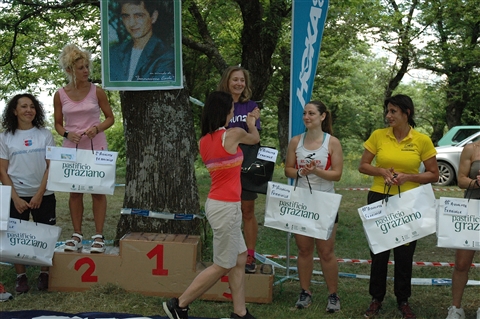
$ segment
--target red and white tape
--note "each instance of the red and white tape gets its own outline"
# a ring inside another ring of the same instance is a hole
[[[370,189],[371,188],[353,187],[346,187],[344,188],[334,188],[337,190],[346,190],[363,191],[369,191]],[[463,192],[465,190],[458,188],[433,188],[434,191],[461,191]]]
[[[455,263],[445,262],[422,262],[424,261],[416,262],[411,263],[415,266],[422,266],[445,267],[454,267]],[[342,263],[346,263],[367,264],[371,264],[371,260],[357,259],[337,258],[337,262]],[[265,254],[264,257],[274,259],[287,259],[287,256],[283,255],[279,255]],[[470,267],[476,268],[480,268],[480,263],[472,263]],[[290,259],[295,260],[297,259],[297,256],[290,256]],[[393,265],[395,261],[389,261],[388,264]],[[318,257],[314,257],[314,260],[318,261],[319,259]]]

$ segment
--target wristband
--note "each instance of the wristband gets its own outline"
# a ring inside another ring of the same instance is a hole
[[[99,132],[99,130],[97,126],[94,126],[96,130],[96,134],[100,133]]]
[[[69,131],[65,131],[63,135],[63,137],[68,139],[68,137]]]

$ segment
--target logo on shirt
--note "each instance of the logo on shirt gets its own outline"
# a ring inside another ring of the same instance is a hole
[[[33,145],[32,139],[30,137],[29,139],[25,139],[24,141],[24,145],[28,147]]]
[[[232,118],[230,121],[232,123],[242,122],[246,122],[247,115],[237,115],[233,117]]]
[[[413,143],[407,143],[402,149],[402,151],[413,152],[415,151],[415,147]]]

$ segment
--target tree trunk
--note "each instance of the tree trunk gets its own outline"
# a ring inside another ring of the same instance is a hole
[[[468,85],[471,69],[465,70],[467,68],[457,68],[456,73],[448,74],[448,80],[447,95],[446,120],[447,125],[449,129],[455,126],[462,124],[461,118],[464,110],[467,104],[470,99]]]
[[[279,142],[280,154],[282,163],[285,163],[287,152],[288,145],[289,141],[290,105],[290,68],[280,68],[277,72],[279,73],[281,80],[281,88],[279,93],[279,97],[277,107],[277,117],[278,115],[277,129]],[[280,52],[280,58],[282,61],[283,65],[289,65],[290,61],[290,48],[284,46],[279,48]]]
[[[289,12],[286,1],[280,0],[270,1],[266,18],[264,14],[265,9],[260,1],[256,0],[252,1],[236,0],[241,10],[244,24],[243,26],[241,39],[242,51],[241,63],[251,74],[253,100],[262,100],[266,90],[270,82],[273,72],[272,63],[272,56],[277,46],[282,28],[283,21]]]
[[[126,149],[126,184],[124,202],[123,207],[128,208],[134,208],[179,214],[198,214],[200,208],[195,173],[194,163],[198,150],[195,135],[191,108],[188,99],[187,89],[166,91],[137,91],[121,92],[120,96],[124,121],[124,126]],[[198,219],[191,221],[172,221],[132,215],[121,215],[117,228],[116,241],[128,232],[146,232],[196,234],[200,233],[200,223]]]

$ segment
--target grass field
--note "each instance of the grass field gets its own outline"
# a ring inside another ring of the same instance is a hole
[[[370,300],[368,289],[368,280],[340,276],[338,293],[341,298],[342,310],[334,315],[325,313],[327,291],[322,276],[314,274],[312,287],[314,303],[309,309],[297,310],[293,307],[299,292],[299,284],[292,272],[293,277],[286,279],[284,269],[276,268],[276,279],[279,283],[273,287],[273,302],[269,304],[248,304],[249,311],[257,318],[273,319],[302,318],[308,319],[327,318],[361,318]],[[86,292],[59,293],[55,292],[41,293],[32,288],[28,294],[17,296],[13,301],[0,303],[0,310],[5,311],[28,309],[62,311],[71,313],[92,311],[133,313],[146,316],[164,315],[161,307],[162,297],[147,297],[139,294],[125,292],[122,288],[112,284],[102,286],[98,285]],[[368,187],[372,181],[367,177],[360,175],[353,164],[347,166],[341,181],[337,185],[338,193],[343,196],[340,211],[340,218],[336,241],[336,258],[370,260],[368,246],[356,208],[366,205],[366,191],[348,189],[354,187]],[[419,319],[445,318],[451,301],[450,286],[413,286],[410,302]],[[263,254],[286,255],[287,233],[263,227],[263,218],[265,206],[265,195],[259,195],[256,205],[256,213],[259,225],[259,239],[257,251]],[[436,247],[436,238],[434,234],[418,241],[414,261],[427,261],[454,262],[454,250]],[[227,317],[231,311],[231,303],[221,302],[195,301],[191,306],[190,315],[205,317]],[[108,207],[105,236],[109,239],[113,239],[123,200],[124,187],[117,187],[114,196],[108,196]],[[68,194],[57,192],[57,211],[58,225],[62,227],[61,241],[68,239],[72,232],[68,208]],[[463,305],[468,319],[476,319],[476,311],[480,304],[480,286],[467,286],[463,299]],[[451,278],[452,269],[448,267],[432,267],[414,266],[413,278]],[[396,308],[396,302],[393,293],[393,281],[389,281],[382,313],[378,318],[402,318]],[[359,275],[369,275],[369,264],[339,263],[340,272]],[[8,291],[13,292],[15,272],[11,265],[0,265],[1,279]],[[202,206],[208,192],[209,182],[208,173],[203,169],[198,169],[197,174],[200,196]],[[86,213],[84,219],[84,232],[88,237],[93,231],[93,218],[89,209],[91,205],[90,198],[86,194],[85,201]],[[455,186],[451,190],[434,192],[437,198],[441,196],[461,197],[462,193]],[[28,271],[31,286],[35,288],[35,281],[39,268],[29,266]],[[287,183],[282,167],[277,167],[274,179],[279,182]],[[480,281],[480,268],[471,268],[470,279]],[[290,239],[291,255],[296,255],[296,246],[293,237]],[[204,249],[204,260],[211,260],[211,250]],[[480,263],[480,254],[477,253],[473,262]],[[389,266],[389,276],[393,276],[393,266]],[[321,271],[318,261],[315,265],[315,270]],[[274,260],[283,265],[286,260]],[[290,264],[295,267],[295,260]]]

